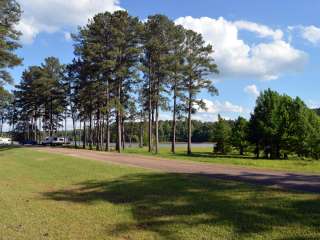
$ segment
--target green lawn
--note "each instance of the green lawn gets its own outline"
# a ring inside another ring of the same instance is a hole
[[[172,154],[169,148],[162,147],[158,155],[154,155],[153,153],[149,153],[146,148],[126,148],[124,153],[133,154],[139,154],[152,156],[156,156],[161,158],[181,160],[187,160],[199,162],[212,163],[227,164],[245,166],[267,169],[278,170],[283,170],[293,172],[320,173],[320,160],[303,159],[277,160],[260,159],[256,159],[252,156],[242,156],[234,154],[235,155],[217,155],[212,153],[212,149],[205,148],[203,147],[193,148],[193,153],[191,156],[187,155],[185,148],[177,148],[176,154]]]
[[[194,240],[215,239],[227,240],[256,239],[303,240],[320,239],[320,199],[318,195],[282,191],[264,187],[257,187],[237,182],[216,180],[193,176],[157,173],[136,168],[124,167],[59,155],[36,152],[30,149],[19,148],[15,149],[0,148],[0,240],[66,239],[117,239],[121,240],[144,239]]]

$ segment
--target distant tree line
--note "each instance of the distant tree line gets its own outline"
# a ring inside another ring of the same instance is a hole
[[[205,123],[192,120],[192,115],[200,109],[206,109],[205,103],[198,95],[204,90],[215,96],[219,93],[209,78],[218,73],[218,68],[212,57],[213,49],[211,45],[206,44],[201,35],[177,25],[164,15],[152,15],[144,23],[124,11],[117,11],[113,13],[106,12],[98,14],[83,27],[79,28],[78,33],[73,35],[75,57],[71,63],[64,65],[55,57],[47,57],[40,66],[31,66],[23,72],[20,83],[16,87],[12,94],[0,87],[0,120],[1,132],[4,121],[9,123],[16,138],[32,140],[40,143],[43,138],[43,131],[51,137],[62,130],[67,134],[66,123],[68,119],[72,119],[72,138],[81,140],[83,148],[110,151],[110,143],[115,142],[117,151],[124,149],[126,142],[138,142],[140,146],[147,146],[150,152],[158,153],[160,141],[171,142],[171,151],[175,153],[177,141],[186,141],[188,154],[192,153],[191,142],[213,142],[215,153],[227,154],[236,147],[241,155],[249,151],[255,153],[257,158],[262,156],[266,158],[287,158],[290,153],[308,157],[319,158],[320,148],[320,120],[315,111],[311,110],[298,98],[293,99],[286,95],[281,95],[269,89],[261,93],[257,100],[255,109],[249,120],[241,117],[234,121],[226,120],[219,116],[218,121]],[[19,5],[14,1],[7,0],[0,4],[0,45],[5,47],[0,49],[0,79],[2,83],[10,82],[11,78],[6,69],[20,64],[21,60],[13,52],[18,46],[19,33],[15,31],[13,26],[18,22],[20,15]],[[160,121],[159,116],[161,111],[172,112],[172,121]],[[75,147],[79,147],[75,140]]]

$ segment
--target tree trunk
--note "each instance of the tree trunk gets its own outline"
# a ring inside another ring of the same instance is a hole
[[[159,107],[158,103],[156,103],[155,116],[155,153],[158,154],[159,150],[159,120],[158,122],[159,114]]]
[[[121,127],[121,118],[119,110],[118,109],[116,118],[117,126],[117,136],[116,149],[120,154],[121,150],[121,132],[122,134]]]
[[[105,141],[106,139],[105,151],[109,152],[110,150],[110,133],[109,116],[109,104],[110,100],[109,87],[109,79],[107,79],[106,94],[106,105],[107,109],[106,114],[106,128],[105,132],[106,134]]]
[[[50,128],[50,132],[49,134],[51,138],[53,134],[53,112],[52,114],[53,108],[52,97],[49,99],[51,99],[50,104],[50,126],[49,130]]]
[[[139,141],[140,139],[139,143],[139,147],[142,148],[143,148],[144,143],[143,142],[144,138],[143,140],[144,136],[144,120],[143,122],[141,117],[140,126],[140,137]]]
[[[76,133],[75,118],[74,113],[72,113],[72,117],[73,131],[74,145],[75,148],[77,148],[77,138]]]
[[[93,148],[92,144],[93,142],[93,138],[92,123],[92,113],[90,112],[89,127],[89,149],[92,150]]]
[[[121,127],[122,141],[122,148],[124,151],[125,147],[125,140],[126,142],[125,133],[125,125],[123,116],[122,115]]]
[[[122,137],[122,126],[121,109],[121,85],[119,81],[117,89],[118,104],[117,109],[116,123],[117,121],[117,140],[116,149],[120,154],[121,150],[121,145],[123,140]],[[120,79],[118,80],[120,81]]]
[[[96,145],[96,150],[99,151],[100,149],[100,110],[98,110],[97,113],[96,128],[95,127],[96,131],[95,137],[96,141],[95,139]]]
[[[243,146],[240,146],[240,155],[243,156],[244,154],[244,150]]]
[[[177,99],[176,95],[176,91],[174,89],[174,96],[173,111],[172,128],[172,141],[171,152],[174,153],[175,153],[175,149],[176,137],[176,97]]]
[[[110,151],[110,131],[109,116],[109,112],[107,112],[106,121],[106,146],[105,150],[108,151]]]
[[[65,122],[64,126],[65,124],[64,129],[64,144],[66,144],[67,132],[67,111],[65,111]]]
[[[276,149],[276,154],[275,152],[276,159],[281,159],[281,151],[279,143],[278,145],[277,143],[275,147]]]
[[[39,140],[39,144],[41,144],[42,140],[42,130],[41,132],[42,128],[41,121],[42,121],[40,117],[39,120],[39,134],[38,138]]]
[[[188,113],[188,145],[187,152],[189,156],[192,152],[191,148],[192,134],[192,124],[191,119],[192,103],[192,96],[191,92],[189,92],[189,96]]]
[[[33,125],[34,130],[33,135],[34,135],[33,138],[35,139],[33,139],[36,143],[37,141],[37,120],[36,115],[34,116]]]
[[[104,136],[105,126],[105,118],[104,113],[101,118],[101,122],[100,137],[100,150],[103,150],[104,143],[105,141],[104,137],[105,135]]]
[[[83,149],[85,149],[87,144],[87,140],[86,127],[86,122],[84,119],[83,133]]]
[[[148,108],[148,122],[149,120],[148,125],[148,151],[151,152],[152,150],[152,126],[153,128],[152,123],[152,107],[151,90],[151,86],[149,86],[149,91]]]
[[[256,143],[256,147],[255,151],[256,155],[256,157],[258,160],[260,156],[260,152],[259,143]]]
[[[2,136],[3,131],[4,117],[1,116],[0,129],[0,136]]]

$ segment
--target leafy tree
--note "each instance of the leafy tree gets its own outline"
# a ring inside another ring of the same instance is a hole
[[[234,123],[232,128],[231,141],[232,145],[238,148],[239,150],[239,154],[242,155],[244,154],[244,150],[247,145],[248,145],[247,138],[248,126],[248,122],[245,118],[241,117],[239,117]]]
[[[224,119],[219,115],[218,116],[218,121],[214,124],[213,138],[210,140],[216,143],[214,150],[214,152],[219,153],[225,154],[229,152],[230,150],[231,137],[232,129],[230,123]]]
[[[0,85],[4,83],[12,83],[12,78],[8,72],[7,69],[21,64],[21,60],[18,56],[14,54],[14,51],[20,47],[18,42],[20,34],[15,28],[20,19],[21,12],[19,4],[14,0],[1,0],[0,3],[0,64]]]
[[[269,89],[262,93],[258,99],[254,112],[251,117],[249,125],[249,141],[256,143],[256,153],[259,158],[259,147],[262,146],[265,153],[265,157],[274,159],[275,158],[288,157],[288,153],[294,152],[301,156],[307,156],[311,155],[316,156],[314,148],[315,144],[318,138],[318,124],[319,118],[314,111],[310,110],[299,98],[293,99],[286,95],[282,95]]]

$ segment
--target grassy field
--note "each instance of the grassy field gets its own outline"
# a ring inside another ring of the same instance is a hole
[[[135,168],[124,167],[59,155],[36,152],[30,149],[19,148],[15,149],[0,148],[0,240],[66,239],[117,239],[121,240],[144,239],[194,240],[217,239],[225,240],[254,239],[305,240],[320,239],[320,199],[318,195],[282,191],[235,182],[210,179],[187,175],[163,174]]]
[[[159,157],[169,159],[184,160],[200,162],[211,163],[227,164],[244,166],[267,169],[291,171],[292,172],[320,173],[320,160],[302,159],[278,160],[256,159],[252,156],[228,155],[217,155],[213,153],[211,149],[205,148],[203,147],[193,148],[193,153],[191,156],[187,155],[185,148],[177,148],[176,154],[172,154],[170,151],[170,148],[162,147],[158,155],[154,155],[153,153],[149,153],[146,148],[126,148],[125,153],[135,154],[139,154]]]

